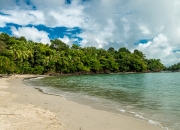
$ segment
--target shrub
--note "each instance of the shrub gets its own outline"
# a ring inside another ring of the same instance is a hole
[[[44,68],[45,67],[40,66],[36,66],[34,69],[34,74],[43,74]]]

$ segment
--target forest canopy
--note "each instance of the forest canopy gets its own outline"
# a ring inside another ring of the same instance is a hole
[[[147,59],[145,55],[139,50],[134,50],[134,52],[130,52],[127,48],[123,47],[117,50],[111,47],[107,50],[100,48],[100,49],[93,47],[86,47],[82,48],[82,47],[76,44],[70,46],[58,39],[53,39],[50,44],[46,44],[34,42],[35,41],[28,40],[24,37],[14,37],[4,33],[0,33],[0,74],[60,74],[77,73],[81,74],[100,73],[135,72],[148,72],[153,71],[155,72],[163,70],[165,68],[159,59]]]

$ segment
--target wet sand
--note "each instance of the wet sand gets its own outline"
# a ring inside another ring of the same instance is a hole
[[[123,115],[119,115],[111,113],[105,111],[97,110],[93,109],[88,106],[83,105],[70,101],[66,100],[62,97],[58,96],[44,94],[31,86],[27,86],[21,82],[26,77],[32,77],[29,75],[18,75],[5,78],[0,78],[0,129],[3,130],[63,130],[163,130],[163,128],[150,124],[144,121],[139,120],[131,117],[127,117]]]

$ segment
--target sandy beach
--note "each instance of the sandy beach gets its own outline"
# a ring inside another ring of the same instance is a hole
[[[66,100],[62,97],[58,96],[44,94],[31,86],[27,86],[21,82],[24,78],[31,77],[30,75],[14,75],[16,76],[11,76],[7,78],[0,78],[0,130],[163,130],[163,128],[150,124],[147,122],[136,119],[131,117],[127,117],[123,115],[119,115],[111,113],[104,111],[92,109],[91,107],[83,105],[70,101]]]

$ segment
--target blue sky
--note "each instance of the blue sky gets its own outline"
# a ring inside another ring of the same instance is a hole
[[[82,32],[81,28],[74,26],[76,27],[69,28],[65,26],[55,27],[49,27],[42,24],[36,25],[31,24],[23,25],[18,24],[9,22],[5,24],[7,25],[3,27],[0,27],[0,32],[4,32],[9,34],[12,35],[13,35],[11,28],[12,26],[16,28],[16,29],[25,27],[29,27],[31,28],[33,27],[39,30],[40,31],[44,31],[48,33],[48,37],[51,39],[62,38],[65,36],[66,36],[70,39],[72,39],[72,43],[79,44],[80,46],[80,43],[82,40],[83,39],[77,36],[76,35]],[[24,0],[23,2],[20,0],[15,0],[16,4],[16,6],[18,6],[22,8],[24,8],[24,4],[29,7],[29,8],[33,10],[37,10],[37,7],[30,1],[32,0]],[[65,0],[64,3],[68,5],[71,4],[71,0]],[[7,13],[0,12],[0,15],[5,16],[10,16],[10,14],[5,14]],[[80,1],[83,3],[85,0]]]
[[[40,31],[44,31],[48,33],[48,37],[51,39],[62,38],[65,36],[66,36],[71,39],[72,39],[75,44],[80,44],[80,43],[82,40],[83,39],[77,36],[76,35],[76,34],[80,34],[82,30],[81,29],[77,27],[71,28],[64,27],[62,26],[63,27],[58,27],[50,28],[46,26],[42,25],[34,25],[30,24],[25,26],[20,25],[11,23],[7,23],[5,27],[0,27],[0,32],[2,32],[12,35],[14,34],[12,33],[11,28],[12,26],[16,28],[16,29],[25,27],[29,27],[31,28],[33,27],[39,30]],[[76,40],[73,39],[78,39]]]
[[[0,1],[0,32],[4,32],[17,37],[24,36],[29,40],[45,43],[50,43],[50,39],[58,38],[64,42],[70,45],[74,43],[81,45],[82,47],[89,46],[94,46],[98,48],[103,48],[107,49],[111,47],[118,49],[121,47],[125,47],[132,51],[135,49],[142,51],[148,58],[159,58],[166,65],[168,65],[179,62],[179,52],[175,50],[180,50],[180,20],[179,16],[180,12],[180,4],[179,0],[167,1],[169,0],[160,0],[156,1],[146,0],[114,0],[113,2],[109,0],[39,0],[8,0],[4,1]]]

